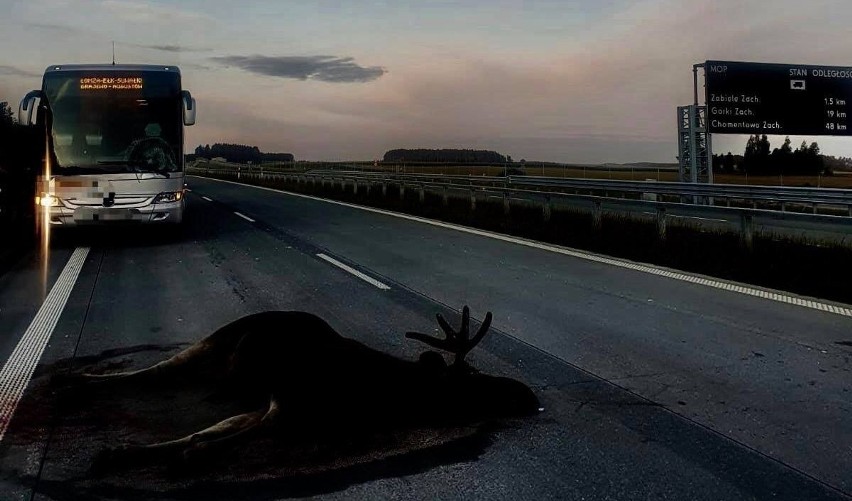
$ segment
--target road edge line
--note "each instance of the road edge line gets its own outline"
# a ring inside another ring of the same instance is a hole
[[[0,442],[2,442],[16,409],[57,324],[89,253],[89,247],[78,247],[73,253],[30,324],[0,371]]]

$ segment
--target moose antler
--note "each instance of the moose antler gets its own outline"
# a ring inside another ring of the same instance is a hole
[[[462,312],[462,320],[460,329],[457,333],[440,313],[436,314],[436,318],[446,337],[442,339],[417,332],[406,332],[406,338],[418,340],[432,347],[452,353],[455,357],[452,366],[458,368],[465,366],[464,358],[482,339],[489,329],[492,318],[492,313],[488,311],[479,329],[472,339],[470,339],[469,323],[470,319],[470,308],[465,305]]]

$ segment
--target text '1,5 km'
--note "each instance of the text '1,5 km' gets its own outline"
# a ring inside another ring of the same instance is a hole
[[[849,120],[852,110],[852,68],[823,66],[714,61],[706,61],[705,66],[705,82],[708,129],[710,133],[801,135],[852,135]]]

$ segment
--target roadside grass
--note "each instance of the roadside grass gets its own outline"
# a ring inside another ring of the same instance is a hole
[[[767,233],[756,232],[750,249],[745,246],[736,232],[704,228],[700,223],[668,219],[666,240],[659,239],[655,216],[617,214],[603,210],[598,228],[591,212],[580,208],[554,206],[546,222],[541,205],[526,201],[512,201],[507,215],[501,199],[477,199],[475,210],[471,210],[470,196],[448,195],[445,206],[442,195],[426,191],[422,203],[419,190],[408,188],[400,197],[400,187],[389,183],[385,195],[378,184],[368,189],[363,184],[355,194],[350,183],[345,190],[341,186],[301,184],[267,179],[244,182],[381,208],[613,256],[770,288],[852,304],[852,246],[844,242],[828,244],[804,237],[781,237]],[[236,176],[212,176],[232,180]]]

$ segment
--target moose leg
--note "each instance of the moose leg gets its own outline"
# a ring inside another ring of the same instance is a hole
[[[183,369],[187,369],[195,362],[202,358],[210,350],[206,343],[202,341],[191,346],[171,357],[152,366],[142,369],[131,371],[108,374],[91,374],[85,373],[80,376],[83,381],[90,382],[125,381],[129,382],[136,381],[152,380],[163,377],[174,375]]]
[[[235,345],[242,338],[242,329],[245,323],[243,319],[231,323],[221,328],[206,338],[195,343],[171,357],[149,367],[137,370],[107,374],[96,374],[84,373],[76,377],[81,381],[99,383],[116,381],[129,382],[135,382],[150,381],[167,378],[177,375],[190,373],[200,365],[219,362],[224,365],[218,369],[224,370],[227,357],[233,353]]]
[[[213,452],[224,447],[228,447],[251,438],[256,433],[274,426],[276,419],[280,413],[280,406],[275,398],[271,396],[268,410],[252,413],[252,418],[241,425],[223,429],[214,435],[198,436],[196,440],[191,440],[184,453],[184,457],[189,460],[198,457],[202,454]],[[220,425],[226,422],[224,420]]]
[[[262,410],[231,417],[200,431],[178,439],[150,444],[127,446],[102,452],[96,459],[93,467],[95,471],[111,469],[150,462],[170,457],[180,451],[192,449],[195,445],[215,440],[221,437],[228,437],[257,426],[268,411]]]

